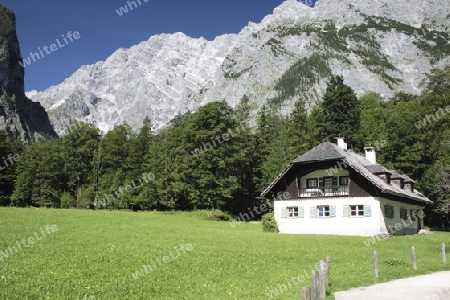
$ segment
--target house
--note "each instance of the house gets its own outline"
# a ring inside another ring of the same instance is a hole
[[[366,147],[364,156],[347,149],[347,144],[343,138],[338,138],[338,145],[328,142],[322,143],[294,160],[290,164],[262,193],[261,197],[274,199],[274,215],[278,225],[280,233],[297,234],[326,234],[371,236],[381,234],[391,234],[395,235],[414,234],[423,228],[423,209],[425,205],[432,202],[414,188],[414,181],[406,175],[402,175],[381,165],[376,163],[376,153],[374,147]]]

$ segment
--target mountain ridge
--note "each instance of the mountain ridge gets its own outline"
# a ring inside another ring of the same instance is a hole
[[[32,96],[33,101],[40,101],[48,112],[57,132],[63,135],[65,126],[72,118],[96,124],[104,132],[125,121],[135,128],[139,128],[145,116],[150,117],[156,129],[163,127],[174,117],[212,101],[226,99],[233,107],[245,94],[259,107],[268,102],[281,106],[284,111],[289,111],[291,102],[302,96],[312,106],[320,100],[330,75],[342,75],[347,83],[360,95],[368,91],[374,91],[391,98],[396,90],[416,94],[420,92],[419,83],[431,68],[442,66],[449,62],[448,47],[450,21],[442,8],[450,5],[447,0],[440,0],[427,4],[416,0],[405,0],[394,3],[382,0],[370,1],[363,0],[335,2],[328,0],[319,0],[314,9],[295,0],[286,0],[258,23],[251,22],[238,33],[221,35],[210,41],[203,38],[191,38],[180,32],[153,36],[149,39],[127,49],[120,48],[104,61],[82,67],[62,83]],[[300,82],[292,88],[292,82]]]

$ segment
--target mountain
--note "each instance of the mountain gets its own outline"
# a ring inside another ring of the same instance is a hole
[[[50,136],[56,136],[47,114],[44,108],[39,103],[33,102],[25,96],[24,87],[24,68],[18,63],[22,60],[16,32],[15,14],[11,11],[0,4],[0,129],[4,130],[9,137],[16,138],[29,142],[45,135]]]
[[[313,8],[294,0],[287,0],[259,23],[249,23],[240,33],[223,35],[211,41],[191,38],[181,33],[161,34],[128,49],[119,49],[104,61],[82,67],[62,83],[32,96],[33,101],[39,101],[46,108],[58,134],[64,132],[63,128],[72,118],[96,124],[102,131],[108,131],[115,125],[126,121],[134,128],[140,127],[145,116],[149,116],[157,129],[164,126],[176,115],[198,107],[212,101],[225,99],[233,106],[246,94],[259,107],[266,102],[276,106],[287,112],[296,98],[302,97],[313,106],[322,96],[329,78],[333,75],[342,75],[346,83],[360,95],[368,91],[373,91],[389,98],[399,91],[416,94],[420,92],[420,82],[431,68],[443,66],[449,62],[450,47],[449,43],[450,23],[449,0],[438,0],[431,2],[412,0],[389,1],[385,0],[319,0]]]

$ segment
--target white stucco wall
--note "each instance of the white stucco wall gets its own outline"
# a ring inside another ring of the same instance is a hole
[[[400,207],[406,208],[409,216],[411,209],[419,210],[423,209],[419,206],[400,203],[382,198],[368,197],[341,197],[331,198],[311,198],[298,200],[278,201],[274,201],[274,213],[280,233],[293,234],[324,234],[343,235],[366,236],[373,236],[382,233],[386,233],[403,234],[411,234],[416,233],[417,223],[413,218],[406,220],[400,219]],[[371,217],[344,217],[344,207],[350,205],[370,205]],[[311,207],[316,207],[322,205],[336,206],[336,217],[322,217],[310,218]],[[296,206],[303,207],[304,217],[294,218],[282,217],[282,209]],[[385,204],[394,206],[394,218],[390,219],[384,218],[384,206]]]
[[[421,211],[422,207],[415,205],[407,204],[394,201],[383,198],[378,198],[380,207],[380,218],[381,222],[380,227],[382,233],[388,233],[396,235],[411,234],[417,233],[418,224],[420,221],[418,215],[412,217],[410,214],[411,209]],[[384,218],[384,205],[389,205],[393,206],[394,210],[394,218]],[[401,207],[407,209],[408,219],[404,220],[400,219],[400,211]]]
[[[277,221],[280,233],[299,234],[324,234],[347,235],[372,236],[380,233],[380,224],[382,223],[380,219],[381,213],[379,201],[373,197],[339,197],[335,198],[323,198],[299,200],[281,201],[275,201],[274,208],[275,220]],[[351,205],[370,205],[371,209],[371,217],[344,217],[344,206]],[[320,205],[328,205],[336,207],[336,217],[322,217],[310,218],[311,207],[315,207]],[[282,209],[286,207],[293,207],[295,206],[304,207],[304,218],[282,218]]]

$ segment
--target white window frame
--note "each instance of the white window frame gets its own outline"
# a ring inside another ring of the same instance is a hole
[[[291,207],[286,207],[287,217],[288,218],[299,218],[299,207],[297,206],[293,206]]]
[[[318,206],[317,207],[317,218],[326,218],[330,217],[330,206],[328,205],[320,205]],[[324,215],[321,215],[322,214]]]
[[[333,187],[333,177],[324,177],[324,187],[327,188]],[[327,184],[328,183],[330,184]]]
[[[394,206],[390,205],[384,205],[384,215],[386,218],[393,219],[395,216]]]
[[[352,217],[364,217],[364,205],[359,205],[360,204],[356,205],[350,205],[349,208],[349,212],[350,212],[349,216]]]
[[[348,176],[340,176],[339,179],[339,183],[338,181],[339,186],[348,186],[350,182],[350,177]],[[346,179],[347,183],[346,184],[342,184],[342,180],[345,179]]]
[[[317,188],[319,187],[318,180],[317,178],[310,178],[308,179],[307,180],[307,188]],[[315,182],[315,185],[310,185],[310,182]]]

